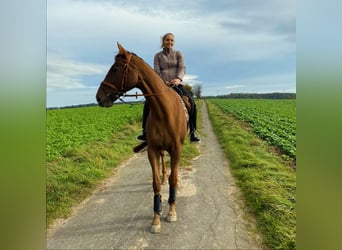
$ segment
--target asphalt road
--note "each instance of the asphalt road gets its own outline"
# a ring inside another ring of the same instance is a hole
[[[177,222],[169,223],[165,220],[168,210],[168,185],[162,187],[163,212],[162,217],[161,234],[150,234],[150,228],[153,215],[153,197],[151,171],[146,152],[139,153],[122,165],[114,176],[107,180],[105,184],[79,207],[70,218],[49,230],[47,237],[47,249],[188,249],[262,249],[260,235],[256,232],[254,220],[246,213],[234,180],[229,171],[228,164],[213,132],[208,117],[206,106],[202,105],[202,116],[201,143],[199,147],[201,154],[197,159],[193,160],[193,165],[179,171],[179,187],[177,191]]]

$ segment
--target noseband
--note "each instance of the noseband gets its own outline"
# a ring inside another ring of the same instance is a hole
[[[154,96],[159,95],[170,89],[170,87],[166,88],[165,90],[158,93],[141,94],[135,93],[137,94],[124,94],[126,93],[126,89],[125,91],[127,81],[129,65],[130,62],[132,57],[132,53],[129,53],[129,57],[128,57],[127,61],[125,60],[123,68],[123,77],[121,83],[121,88],[119,89],[113,84],[109,82],[103,80],[100,86],[104,85],[116,91],[118,91],[117,94],[113,95],[114,94],[107,94],[107,98],[116,99],[122,97],[120,96],[127,97],[135,97],[137,98],[139,96]]]

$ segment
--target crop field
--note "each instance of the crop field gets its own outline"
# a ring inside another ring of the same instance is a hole
[[[136,143],[135,137],[141,128],[142,104],[136,104],[134,105],[118,105],[114,108],[109,109],[101,108],[96,106],[90,107],[60,109],[54,110],[47,110],[47,130],[46,155],[47,167],[46,190],[46,203],[47,225],[57,218],[64,218],[70,214],[72,207],[80,202],[90,194],[100,181],[110,175],[111,171],[123,161],[133,155],[132,148]]]
[[[118,105],[114,108],[110,109],[101,108],[96,106],[83,108],[74,108],[51,110],[47,110],[47,137],[46,156],[48,162],[55,159],[56,157],[65,155],[71,150],[75,150],[78,146],[82,146],[86,144],[107,139],[108,138],[119,131],[123,130],[128,124],[133,124],[141,121],[142,111],[142,105]]]
[[[296,159],[296,100],[281,100],[259,99],[212,99],[211,101],[216,105],[220,107],[224,112],[229,113],[241,120],[242,120],[250,124],[256,134],[270,144],[277,147],[286,155],[293,159]]]

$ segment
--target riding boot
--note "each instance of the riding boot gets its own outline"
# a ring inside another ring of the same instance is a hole
[[[190,142],[192,143],[196,143],[200,142],[200,140],[197,136],[196,138],[195,131],[191,131],[190,134]]]
[[[190,137],[190,142],[192,143],[196,143],[200,142],[200,139],[198,137],[197,138],[195,133],[197,126],[197,109],[196,104],[193,100],[193,106],[192,113],[191,111],[189,115],[189,119]]]
[[[146,132],[145,130],[147,118],[148,115],[150,110],[149,107],[148,103],[146,101],[144,104],[143,114],[142,125],[142,134],[137,137],[138,140],[146,141]]]
[[[196,143],[200,142],[200,139],[198,137],[197,138],[195,133],[196,129],[196,120],[192,119],[194,118],[190,116],[189,119],[190,136],[190,142],[192,143]]]
[[[190,134],[190,141],[191,143],[195,143],[200,142],[200,139],[197,137],[196,137],[194,125],[193,125],[191,120],[189,120]]]

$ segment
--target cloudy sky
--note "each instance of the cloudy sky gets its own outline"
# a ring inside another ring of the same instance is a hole
[[[183,81],[191,85],[202,84],[202,95],[218,95],[236,93],[296,92],[296,0],[196,0],[191,1],[177,0],[59,0],[47,0],[47,107],[56,107],[92,103],[96,103],[95,96],[97,89],[113,62],[115,56],[118,51],[116,44],[118,41],[128,50],[135,53],[152,66],[154,54],[160,50],[161,36],[169,31],[175,34],[175,50],[181,50],[185,58],[187,73]]]

